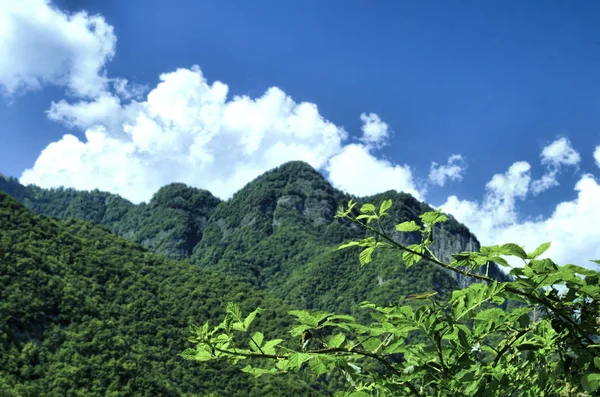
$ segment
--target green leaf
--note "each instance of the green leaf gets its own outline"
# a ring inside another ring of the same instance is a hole
[[[263,342],[264,338],[264,337],[263,333],[257,331],[257,332],[254,333],[250,342],[250,348],[256,352],[260,352],[260,348]]]
[[[415,223],[415,221],[406,221],[395,226],[395,229],[400,232],[411,232],[420,230],[420,226]]]
[[[402,258],[404,262],[404,263],[407,268],[417,263],[422,259],[422,255],[415,254],[418,253],[423,254],[424,250],[423,246],[419,244],[412,244],[414,245],[410,245],[406,248],[411,249],[411,250],[417,252],[415,253],[404,251],[402,254]]]
[[[600,357],[595,357],[594,359],[594,363],[597,368],[600,369]]]
[[[227,305],[226,312],[232,316],[235,320],[240,321],[242,320],[242,312],[238,305],[230,301]]]
[[[315,375],[320,375],[325,374],[329,372],[329,370],[324,361],[323,358],[319,357],[313,357],[309,362],[309,367],[317,374]]]
[[[541,255],[550,248],[551,244],[551,242],[545,242],[547,243],[543,243],[539,246],[531,253],[527,254],[528,259],[535,259]]]
[[[352,241],[345,244],[340,245],[337,249],[338,250],[344,249],[350,247],[359,245],[359,242],[355,241]]]
[[[527,253],[523,250],[523,248],[513,243],[508,243],[500,246],[502,256],[503,255],[510,255],[518,257],[522,259],[527,259],[528,257]]]
[[[410,294],[405,297],[406,300],[419,300],[428,299],[433,296],[435,296],[438,292],[436,291],[432,291],[434,292],[429,292],[417,294]]]
[[[387,213],[387,211],[392,205],[392,200],[390,199],[386,200],[385,200],[381,203],[379,211],[379,215],[380,217]]]
[[[360,212],[363,213],[375,213],[375,206],[372,204],[365,204],[360,208]]]
[[[353,316],[349,315],[339,314],[335,314],[337,315],[332,315],[329,319],[330,321],[337,320],[343,320],[347,322],[352,322],[352,323],[356,322],[356,320]]]
[[[318,326],[318,320],[314,317],[307,311],[303,310],[291,310],[287,313],[298,318],[299,322],[314,328]]]
[[[244,332],[245,330],[246,332],[246,328],[245,328],[243,323],[241,322],[235,322],[232,324],[232,328],[235,330]]]
[[[596,271],[572,264],[569,264],[562,266],[562,269],[565,269],[571,272],[579,274],[586,276],[594,276],[598,274],[598,272]]]
[[[501,266],[506,267],[511,267],[511,265],[503,258],[499,256],[491,256],[493,257],[489,257],[489,260]]]
[[[292,327],[291,334],[294,338],[295,337],[302,335],[305,331],[315,328],[315,326],[314,326],[303,324],[300,325]]]
[[[371,262],[372,260],[372,254],[374,250],[375,247],[366,247],[359,255],[359,259],[361,267]]]
[[[480,312],[475,316],[476,321],[477,320],[489,322],[489,321],[493,321],[499,318],[502,318],[505,313],[505,311],[499,308],[490,308],[492,309],[487,309]]]
[[[406,350],[405,346],[406,344],[404,339],[400,339],[395,342],[384,348],[383,353],[386,354],[390,354],[401,353],[405,351]]]
[[[589,393],[593,393],[600,388],[600,373],[591,373],[582,376],[581,381],[583,387],[585,391]]]
[[[600,265],[600,260],[590,260],[590,261]]]
[[[437,223],[444,222],[448,220],[447,216],[444,214],[442,214],[440,210],[435,210],[437,211],[431,211],[423,213],[423,214],[419,216],[423,223],[430,225],[436,224]]]
[[[181,357],[187,360],[195,360],[195,358],[197,351],[196,349],[187,348],[181,353],[180,354]]]
[[[244,326],[247,330],[254,319],[255,319],[256,315],[264,311],[263,310],[262,308],[258,307],[248,315],[244,321]]]
[[[337,348],[341,346],[345,340],[346,338],[344,334],[342,333],[338,333],[331,337],[330,342],[329,340],[328,346],[331,348]]]
[[[376,237],[371,236],[369,237],[368,237],[359,241],[359,246],[364,247],[368,247],[375,246],[377,242],[375,238]]]
[[[558,270],[558,266],[550,259],[545,259],[539,260],[531,260],[526,266],[529,267],[537,274],[550,274],[555,272]]]
[[[311,354],[296,352],[289,355],[288,358],[289,363],[292,368],[299,369],[304,362],[308,361],[311,357]]]
[[[544,347],[543,343],[537,342],[531,342],[527,341],[514,346],[519,350],[538,350]]]
[[[268,374],[273,374],[277,373],[277,369],[270,369],[270,370],[262,368],[256,368],[249,365],[241,369],[242,372],[248,373],[256,377],[260,377],[261,375]]]
[[[198,348],[195,352],[195,353],[191,359],[191,360],[203,362],[212,360],[214,357],[210,352],[204,349],[200,348]]]
[[[283,371],[286,371],[290,369],[291,365],[290,361],[287,359],[281,359],[283,360],[278,360],[275,365],[277,368]]]
[[[281,339],[274,339],[268,341],[262,346],[262,350],[263,350],[265,354],[275,354],[275,347],[284,341]]]
[[[317,320],[317,327],[321,327],[324,324],[332,317],[333,313],[313,313],[314,318]]]

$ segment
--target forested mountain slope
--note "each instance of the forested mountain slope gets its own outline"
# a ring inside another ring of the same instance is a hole
[[[163,254],[174,259],[182,259],[190,256],[195,245],[201,240],[203,230],[212,211],[221,201],[205,190],[191,188],[179,183],[169,184],[160,189],[149,202],[136,205],[117,195],[96,190],[90,192],[71,189],[42,189],[33,185],[25,187],[14,178],[8,178],[0,175],[0,190],[9,194],[37,213],[64,219],[73,218],[87,220],[104,226],[116,234],[138,243],[152,251]]]
[[[367,272],[359,268],[356,250],[336,251],[339,244],[349,239],[360,239],[366,236],[365,230],[347,222],[334,218],[338,206],[346,204],[351,197],[363,203],[368,202],[378,204],[385,199],[392,199],[394,204],[383,224],[384,229],[399,242],[406,245],[420,241],[420,235],[395,233],[394,224],[409,220],[420,222],[418,215],[433,209],[407,194],[391,191],[359,199],[336,190],[315,170],[306,163],[296,161],[287,163],[264,174],[248,184],[229,200],[218,205],[212,213],[202,239],[194,251],[192,261],[204,267],[210,267],[238,275],[251,283],[268,289],[292,305],[306,308],[349,311],[360,301],[367,299],[383,304],[398,301],[399,297],[412,293],[436,290],[444,296],[454,289],[468,284],[468,280],[460,279],[426,263],[407,269],[402,266],[399,252],[380,252]],[[452,219],[439,228],[433,250],[441,259],[450,260],[450,254],[466,250],[479,250],[479,243],[466,227]],[[503,273],[493,265],[490,271],[493,277],[504,278]]]
[[[268,291],[295,307],[348,312],[360,301],[367,299],[383,304],[397,301],[402,295],[435,290],[445,297],[453,289],[466,286],[470,281],[425,264],[406,269],[402,266],[399,252],[380,252],[368,272],[359,268],[356,250],[336,251],[337,246],[346,240],[365,238],[365,229],[334,218],[338,206],[346,204],[350,199],[377,204],[390,197],[394,204],[383,224],[385,231],[405,246],[418,240],[420,235],[395,233],[394,225],[407,220],[419,221],[418,215],[432,208],[407,194],[390,191],[364,198],[351,196],[333,188],[320,173],[304,162],[292,161],[265,173],[249,183],[229,200],[222,202],[208,192],[178,184],[167,185],[159,190],[148,204],[134,205],[118,196],[97,191],[81,192],[70,189],[43,189],[33,186],[23,187],[14,179],[0,178],[0,189],[13,195],[34,211],[64,218],[75,217],[94,221],[105,226],[117,234],[146,246],[152,251],[174,258],[187,258],[199,266],[235,275],[252,284]],[[466,227],[452,219],[439,227],[433,249],[438,257],[448,261],[451,254],[466,250],[478,251],[479,243]],[[504,278],[503,273],[493,265],[489,273],[496,278]]]
[[[201,323],[222,316],[227,301],[238,302],[247,310],[260,306],[268,308],[257,320],[270,337],[284,336],[288,325],[285,304],[232,277],[152,254],[137,244],[117,237],[104,228],[82,220],[63,221],[33,213],[8,195],[0,192],[0,396],[200,396],[331,395],[331,390],[315,379],[301,376],[255,379],[224,364],[204,364],[185,361],[177,354],[190,345],[186,341],[188,323]]]

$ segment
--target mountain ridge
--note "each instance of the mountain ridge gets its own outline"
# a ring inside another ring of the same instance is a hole
[[[434,289],[443,294],[451,290],[467,286],[472,281],[453,272],[447,273],[425,263],[409,269],[399,266],[387,267],[382,264],[388,261],[400,262],[398,252],[380,254],[382,259],[371,264],[373,272],[360,270],[355,250],[336,251],[337,246],[347,240],[364,238],[367,233],[355,224],[334,217],[338,207],[347,203],[349,199],[376,204],[391,197],[394,204],[382,224],[387,233],[404,246],[421,241],[418,233],[396,233],[394,224],[412,220],[420,224],[419,214],[432,209],[409,194],[392,190],[361,198],[337,190],[314,168],[302,161],[290,161],[268,171],[249,182],[229,199],[222,201],[207,191],[178,183],[169,184],[159,189],[149,202],[135,205],[117,195],[99,191],[79,192],[72,189],[43,189],[33,186],[23,187],[15,179],[0,181],[0,191],[15,191],[23,203],[37,212],[63,218],[76,217],[97,222],[116,234],[141,244],[152,251],[176,259],[188,259],[198,266],[236,275],[251,284],[268,290],[290,305],[323,310],[340,309],[348,311],[359,301],[376,296],[380,303],[394,301],[403,295]],[[452,218],[439,227],[433,250],[442,260],[451,260],[450,255],[463,251],[479,251],[480,243],[468,228]],[[494,264],[489,275],[501,279],[507,277]]]

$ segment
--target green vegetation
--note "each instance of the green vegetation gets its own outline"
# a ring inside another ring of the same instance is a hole
[[[118,238],[104,228],[79,220],[61,221],[44,216],[36,216],[6,194],[0,194],[0,396],[135,396],[266,395],[329,395],[328,388],[306,374],[279,381],[263,380],[256,381],[235,369],[219,363],[209,363],[199,367],[176,357],[173,353],[186,347],[187,323],[199,319],[213,319],[222,311],[224,300],[235,300],[247,309],[260,305],[274,309],[264,313],[260,321],[269,337],[283,333],[289,322],[284,316],[286,305],[234,278],[198,268],[186,262],[177,262],[151,254],[137,244]]]
[[[220,201],[207,191],[188,187],[180,183],[175,183],[165,186],[158,191],[149,202],[135,205],[117,195],[95,190],[89,192],[63,188],[53,189],[42,189],[36,186],[21,186],[15,178],[0,177],[0,190],[10,194],[36,213],[66,219],[78,219],[87,220],[103,226],[118,235],[138,243],[152,251],[174,259],[188,258],[194,248],[202,238],[203,230],[211,213]]]
[[[383,305],[397,302],[400,297],[408,294],[436,290],[442,297],[448,297],[452,290],[468,285],[471,280],[430,265],[420,268],[397,266],[399,258],[384,252],[380,253],[371,272],[360,271],[351,253],[336,250],[339,244],[349,239],[365,238],[370,233],[348,221],[335,217],[337,207],[352,197],[335,189],[311,166],[301,161],[291,161],[265,173],[249,183],[229,200],[222,202],[207,192],[180,184],[170,184],[160,189],[147,204],[134,205],[118,196],[98,191],[84,192],[68,189],[43,189],[33,186],[24,187],[15,180],[0,179],[0,189],[11,194],[36,212],[65,219],[73,218],[89,220],[104,226],[116,234],[140,244],[152,251],[175,259],[186,259],[200,267],[233,275],[282,300],[292,307],[348,313],[366,319],[364,311],[356,310],[360,301],[367,300]],[[440,238],[432,248],[440,258],[449,259],[451,253],[466,250],[477,250],[480,244],[464,225],[452,220],[437,228]],[[383,220],[383,226],[390,234],[395,224],[390,220],[420,222],[419,215],[432,209],[409,194],[389,191],[362,199],[372,201],[390,198],[397,204],[390,211],[390,219]],[[407,245],[419,240],[418,232],[405,235],[397,235],[398,242]],[[507,279],[496,266],[491,266],[489,275],[501,281]]]
[[[229,200],[222,202],[206,191],[175,183],[161,188],[149,202],[136,205],[116,195],[96,190],[90,192],[22,186],[13,178],[0,177],[0,191],[5,191],[36,213],[37,217],[5,196],[1,228],[0,263],[1,333],[0,386],[16,395],[63,395],[63,388],[73,395],[188,395],[324,395],[343,388],[343,374],[314,378],[310,371],[290,378],[256,379],[216,360],[200,367],[173,355],[186,347],[187,326],[191,322],[214,321],[226,307],[228,301],[237,302],[246,313],[257,305],[274,309],[260,314],[256,320],[265,338],[282,337],[290,349],[300,349],[300,339],[286,332],[293,320],[284,315],[288,309],[307,309],[351,315],[364,324],[371,317],[359,304],[365,300],[382,307],[399,305],[404,296],[435,291],[440,300],[450,299],[454,290],[469,286],[473,279],[430,263],[409,267],[391,250],[375,250],[368,272],[360,268],[352,251],[336,249],[343,241],[364,239],[377,236],[349,219],[335,216],[338,206],[354,198],[335,189],[316,171],[304,162],[292,161],[267,172],[245,186]],[[417,231],[398,235],[393,221],[423,223],[420,216],[431,209],[408,194],[389,191],[363,200],[393,199],[396,205],[389,210],[390,217],[381,220],[382,229],[400,245],[417,244],[421,237]],[[430,246],[437,257],[449,261],[453,252],[479,251],[479,243],[464,225],[453,220],[433,226],[438,237]],[[492,263],[487,275],[501,282],[510,280]],[[425,341],[423,336],[413,332],[408,338],[413,342]]]
[[[361,267],[372,263],[375,251],[391,249],[401,254],[405,268],[415,267],[424,260],[434,265],[479,281],[463,289],[453,291],[449,299],[439,299],[437,291],[408,295],[401,304],[383,306],[363,301],[360,306],[371,311],[373,322],[364,326],[352,316],[330,312],[288,311],[298,322],[290,332],[304,343],[300,350],[286,347],[283,339],[268,339],[259,326],[252,327],[253,320],[263,311],[259,307],[246,317],[236,304],[229,302],[225,317],[217,326],[191,326],[196,347],[186,349],[180,356],[195,362],[230,362],[235,364],[251,359],[263,359],[261,363],[249,362],[242,370],[259,378],[270,375],[285,374],[307,367],[319,375],[335,372],[343,373],[354,391],[335,393],[354,397],[371,396],[584,396],[597,395],[600,390],[600,272],[573,265],[559,266],[549,259],[538,259],[551,245],[547,242],[528,254],[517,244],[484,247],[478,252],[461,252],[454,255],[450,263],[442,262],[431,249],[438,236],[436,225],[449,219],[438,210],[420,214],[420,222],[405,221],[395,225],[395,231],[402,233],[420,233],[420,241],[406,246],[396,242],[382,225],[382,220],[390,215],[392,200],[387,199],[377,208],[371,204],[364,204],[356,216],[353,211],[356,203],[350,200],[347,208],[339,207],[336,217],[354,222],[373,234],[368,237],[341,245],[338,249],[360,247],[359,260]],[[511,268],[512,281],[500,282],[488,276],[490,265],[495,262],[510,268],[503,256],[512,256],[522,260],[525,267]],[[508,300],[520,303],[507,309],[500,308]],[[558,294],[557,286],[565,287],[565,294]]]

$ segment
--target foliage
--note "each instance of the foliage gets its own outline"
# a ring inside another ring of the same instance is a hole
[[[221,299],[240,301],[244,310],[257,306],[270,307],[257,320],[267,339],[281,333],[292,323],[285,316],[286,306],[281,302],[235,278],[196,267],[186,262],[178,262],[149,253],[138,244],[116,237],[104,228],[79,220],[62,221],[42,215],[35,215],[6,194],[0,192],[0,396],[191,396],[202,395],[225,396],[263,396],[330,395],[335,384],[328,386],[309,373],[302,373],[292,378],[273,381],[253,378],[223,363],[213,362],[195,366],[173,354],[184,349],[187,323],[193,319],[203,321],[218,317]]]
[[[161,188],[149,202],[135,205],[119,196],[98,190],[86,191],[78,191],[71,188],[43,189],[33,185],[27,187],[20,185],[16,179],[0,177],[0,190],[10,194],[35,212],[64,219],[83,219],[102,225],[116,234],[140,244],[152,251],[176,259],[188,258],[194,248],[202,238],[202,232],[208,221],[210,214],[221,201],[207,191],[189,187],[181,183],[172,183]]]
[[[227,201],[220,204],[212,214],[201,241],[195,249],[191,260],[200,266],[221,271],[241,277],[248,282],[273,294],[295,308],[333,311],[352,315],[364,321],[369,315],[357,307],[360,302],[366,300],[383,305],[397,302],[399,296],[414,292],[436,291],[445,298],[460,285],[447,271],[429,264],[419,267],[396,266],[402,259],[384,251],[374,254],[378,259],[370,272],[364,272],[356,265],[350,252],[336,250],[337,246],[345,240],[366,238],[370,233],[346,219],[335,217],[337,206],[348,201],[348,196],[334,189],[322,176],[305,162],[289,162],[256,178]],[[431,208],[407,194],[390,191],[386,193],[395,199],[397,204],[389,213],[399,220],[420,222],[419,214]],[[455,221],[449,221],[439,233],[447,247],[466,248],[470,243],[479,244],[473,235],[462,225]],[[432,249],[440,255],[445,247],[440,244]],[[496,278],[501,277],[492,265],[490,275]],[[382,225],[393,230],[393,224],[384,221]]]
[[[63,218],[79,218],[100,224],[118,235],[138,243],[152,251],[176,259],[189,258],[191,262],[201,267],[234,275],[282,300],[292,307],[350,314],[363,322],[370,317],[358,307],[364,299],[380,305],[396,304],[399,296],[435,290],[442,298],[448,298],[453,290],[472,282],[431,264],[415,267],[401,266],[401,260],[391,252],[381,251],[374,253],[371,271],[363,272],[355,263],[352,253],[335,249],[342,241],[370,237],[370,232],[343,218],[335,218],[337,206],[348,201],[349,196],[335,189],[312,166],[300,161],[291,161],[257,177],[227,201],[222,202],[205,191],[174,183],[161,188],[148,203],[135,205],[113,194],[96,191],[82,192],[71,189],[43,189],[33,186],[22,187],[15,179],[4,184],[0,178],[0,190],[8,191],[36,212]],[[443,259],[452,252],[479,247],[476,238],[460,223],[450,220],[435,230],[439,238],[431,247]],[[399,221],[413,221],[420,225],[419,215],[432,209],[409,194],[389,191],[366,199],[379,200],[384,195],[393,198],[396,205],[389,209],[390,217]],[[395,236],[398,243],[408,245],[419,241],[418,232]],[[382,226],[389,234],[395,229],[391,219],[382,219]],[[490,276],[502,281],[504,276],[491,265]]]
[[[439,260],[430,248],[437,238],[435,225],[448,220],[447,216],[438,211],[429,211],[420,215],[420,225],[413,221],[402,222],[394,226],[399,233],[420,233],[420,242],[406,246],[399,244],[381,226],[382,219],[388,216],[393,201],[385,200],[378,206],[363,204],[359,215],[354,216],[355,201],[350,200],[347,208],[339,207],[336,217],[352,221],[369,231],[370,236],[343,244],[338,248],[358,247],[360,266],[370,265],[376,252],[384,249],[400,250],[404,266],[411,268],[426,262],[477,281],[462,289],[453,291],[449,299],[439,299],[436,292],[407,295],[403,304],[385,306],[364,302],[360,306],[370,312],[374,321],[368,325],[361,324],[353,316],[306,310],[288,311],[298,323],[291,330],[291,335],[301,340],[302,348],[286,347],[282,338],[267,338],[261,327],[250,328],[262,309],[256,309],[246,316],[237,305],[229,303],[222,323],[212,327],[206,322],[201,326],[191,325],[191,340],[196,346],[180,353],[185,359],[204,362],[225,361],[232,363],[248,362],[243,371],[258,377],[293,372],[307,367],[319,375],[341,370],[352,389],[351,396],[383,395],[442,396],[454,395],[477,396],[554,396],[597,395],[600,384],[600,289],[598,272],[571,264],[560,266],[549,259],[539,259],[551,244],[547,242],[528,254],[517,244],[483,247],[477,252],[459,252],[448,264]],[[523,267],[511,268],[512,281],[499,281],[489,276],[489,269],[493,262],[508,267],[507,255],[523,260]],[[508,301],[519,303],[504,311],[500,306]],[[411,334],[423,335],[419,342],[409,342]],[[405,303],[418,302],[416,306]]]

